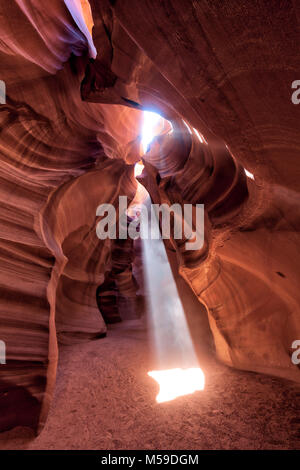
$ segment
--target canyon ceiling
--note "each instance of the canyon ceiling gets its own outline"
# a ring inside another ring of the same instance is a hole
[[[186,251],[182,242],[173,239],[165,245],[176,257],[179,272],[199,300],[199,313],[205,306],[217,357],[228,366],[279,376],[300,383],[299,368],[291,362],[292,342],[300,337],[299,289],[300,169],[300,107],[291,102],[292,82],[300,78],[299,29],[300,19],[296,1],[174,0],[91,0],[82,2],[86,23],[76,15],[76,1],[0,0],[0,78],[6,85],[6,104],[0,105],[0,205],[0,289],[1,293],[0,338],[7,346],[7,364],[0,364],[0,431],[24,424],[39,432],[45,423],[55,385],[59,345],[100,338],[106,334],[106,324],[120,320],[120,298],[134,313],[141,304],[132,270],[135,253],[132,240],[98,240],[96,233],[96,208],[101,203],[117,204],[119,195],[125,195],[132,201],[138,188],[133,165],[141,159],[139,148],[142,110],[155,110],[172,123],[173,132],[162,132],[144,158],[144,171],[139,179],[156,203],[203,203],[205,207],[205,243],[200,251]],[[200,133],[188,132],[183,120]],[[246,176],[245,168],[255,176],[254,180]]]

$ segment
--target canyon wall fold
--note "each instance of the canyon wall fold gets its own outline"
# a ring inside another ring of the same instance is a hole
[[[203,203],[205,207],[205,242],[202,249],[194,252],[185,251],[183,240],[166,242],[167,249],[176,252],[180,273],[206,308],[218,357],[228,365],[300,381],[299,367],[291,363],[291,343],[300,338],[299,257],[300,106],[293,105],[291,83],[299,77],[299,18],[296,2],[212,0],[188,1],[89,0],[94,23],[92,43],[79,27],[64,1],[0,0],[0,79],[6,83],[6,103],[0,106],[0,235],[1,289],[0,339],[7,344],[7,364],[0,364],[0,431],[24,424],[38,431],[44,426],[54,389],[59,342],[65,344],[103,337],[107,323],[121,320],[120,310],[136,311],[137,305],[137,285],[132,273],[134,244],[98,240],[96,233],[96,209],[101,202],[112,203],[118,210],[118,195],[125,195],[132,201],[137,189],[133,166],[139,159],[141,110],[155,110],[172,123],[173,131],[158,136],[144,156],[145,169],[140,179],[155,202]],[[246,177],[245,168],[254,174],[255,181]]]

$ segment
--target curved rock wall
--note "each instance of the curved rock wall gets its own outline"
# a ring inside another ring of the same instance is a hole
[[[146,159],[160,171],[160,177],[148,166],[144,182],[155,202],[181,202],[204,203],[207,211],[207,239],[202,253],[180,253],[179,260],[182,264],[182,273],[207,307],[219,357],[228,364],[238,367],[270,373],[299,380],[299,370],[291,361],[291,344],[299,335],[299,306],[297,266],[299,218],[299,166],[296,161],[299,150],[299,108],[291,102],[291,85],[297,76],[299,65],[297,50],[299,27],[295,2],[289,1],[282,5],[267,1],[237,3],[232,1],[168,2],[117,2],[112,5],[95,0],[91,2],[96,26],[100,16],[106,23],[105,33],[110,42],[110,60],[106,65],[116,78],[108,90],[97,86],[97,72],[94,76],[96,85],[84,93],[86,98],[100,102],[110,96],[117,101],[125,94],[136,106],[158,110],[174,124],[174,133],[157,139]],[[204,136],[202,145],[193,130],[193,147],[189,147],[187,129],[178,120],[179,116]],[[255,174],[255,183],[246,178],[243,167]],[[96,60],[104,62],[100,53]]]
[[[300,199],[293,192],[274,185],[270,191],[273,198],[262,202],[260,191],[255,182],[246,177],[244,170],[225,148],[214,152],[206,143],[201,143],[194,133],[191,146],[187,146],[188,157],[183,168],[169,176],[164,177],[150,164],[145,161],[146,170],[139,179],[146,187],[156,203],[205,204],[205,238],[203,248],[195,251],[185,250],[185,239],[166,242],[170,249],[176,250],[180,273],[191,286],[198,298],[206,307],[218,357],[227,364],[238,368],[267,373],[299,381],[299,370],[291,361],[291,345],[299,335],[299,294],[297,284],[296,266],[291,263],[291,254],[294,260],[298,259],[299,229],[299,219],[294,210]],[[157,151],[157,146],[165,147],[161,137],[153,147],[156,157],[160,153],[164,158],[164,151]],[[173,143],[175,153],[178,146],[177,138],[171,134],[165,138]],[[296,233],[291,227],[297,227]],[[266,182],[265,189],[270,185]]]
[[[125,194],[132,199],[135,193],[136,183],[133,176],[133,167],[125,164],[120,155],[130,155],[131,141],[136,140],[138,123],[131,125],[126,116],[126,110],[111,109],[110,118],[106,118],[107,111],[99,105],[83,104],[80,97],[80,85],[88,58],[87,41],[74,23],[66,7],[59,1],[52,2],[46,12],[39,2],[0,2],[2,23],[1,77],[7,84],[7,104],[0,107],[1,133],[1,289],[0,338],[7,344],[6,365],[0,365],[0,429],[5,430],[16,425],[25,424],[39,430],[45,421],[55,382],[57,358],[57,339],[64,343],[102,336],[107,329],[97,307],[96,289],[104,281],[104,272],[111,269],[111,246],[96,237],[96,207],[103,202],[117,203],[118,194]],[[118,115],[118,131],[110,132],[111,123]],[[76,59],[74,54],[83,55]]]
[[[46,6],[38,0],[1,0],[0,5],[1,40],[0,45],[1,77],[7,88],[7,102],[0,107],[1,136],[0,197],[1,298],[0,337],[7,345],[7,364],[0,366],[0,431],[21,424],[40,430],[45,422],[54,386],[57,360],[57,339],[64,343],[105,335],[106,327],[96,303],[110,314],[106,300],[122,296],[132,303],[135,287],[131,271],[132,247],[126,247],[121,269],[114,256],[120,247],[99,241],[96,236],[96,208],[102,201],[116,204],[119,193],[133,199],[136,189],[132,164],[139,160],[140,109],[155,109],[173,123],[173,131],[157,138],[145,158],[145,169],[142,179],[154,201],[205,203],[205,247],[199,252],[185,252],[182,243],[171,242],[167,247],[176,251],[180,272],[206,307],[218,355],[228,365],[278,375],[299,381],[299,369],[290,362],[290,343],[300,337],[298,277],[299,237],[299,108],[291,103],[291,84],[299,70],[299,23],[295,2],[288,0],[283,4],[262,0],[256,2],[214,1],[185,2],[90,0],[94,24],[92,44],[72,16],[65,2],[54,0]],[[202,143],[193,130],[189,134],[181,118],[202,134]],[[255,182],[246,178],[243,166],[255,174]],[[97,50],[97,59],[91,58],[94,46]]]

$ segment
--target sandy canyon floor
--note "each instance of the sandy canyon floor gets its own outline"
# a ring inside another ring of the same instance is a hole
[[[201,365],[206,377],[206,390],[159,405],[154,401],[159,386],[147,375],[151,356],[147,332],[141,323],[131,320],[110,328],[106,338],[91,342],[61,348],[56,390],[46,427],[36,439],[27,428],[17,428],[0,435],[0,449],[192,449],[300,449],[300,388],[286,381],[262,375],[230,369],[211,358]]]

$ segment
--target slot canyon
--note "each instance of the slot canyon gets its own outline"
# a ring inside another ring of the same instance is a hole
[[[300,52],[300,14],[297,0],[0,0],[0,179],[0,450],[80,449],[300,449],[300,99]],[[182,214],[169,213],[170,236],[164,238],[161,213],[156,219],[157,239],[141,236],[148,222],[140,210],[154,205],[180,208]],[[190,207],[190,228],[197,231],[197,213],[202,222],[202,243],[190,250],[187,233],[175,237],[175,228],[185,226],[184,209]],[[99,225],[110,208],[114,211],[116,236],[100,237]],[[136,230],[136,237],[119,237],[121,228]],[[126,210],[121,210],[120,201],[128,201]]]

